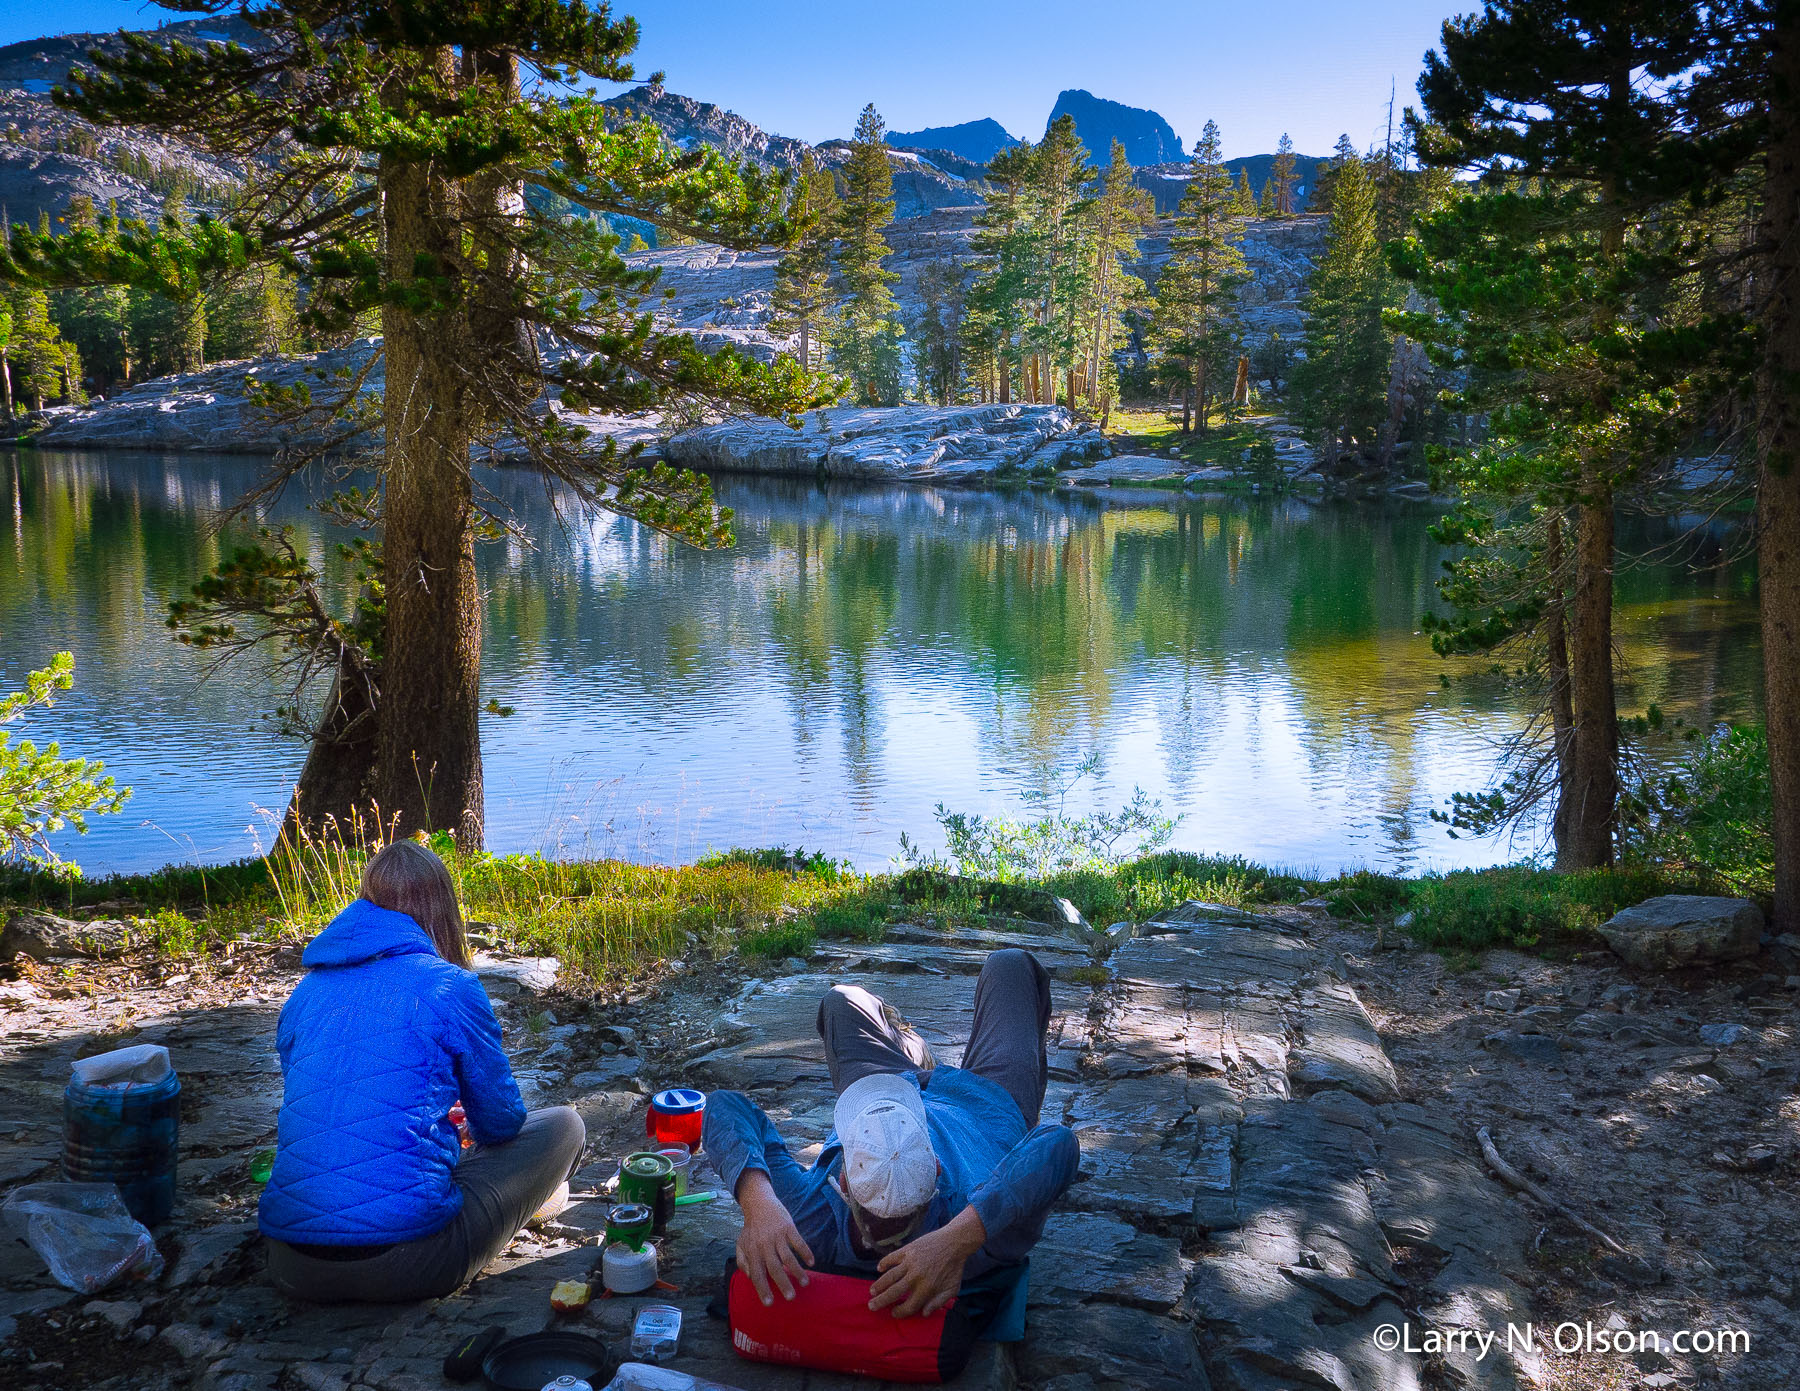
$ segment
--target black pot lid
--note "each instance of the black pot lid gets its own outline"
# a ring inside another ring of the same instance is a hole
[[[488,1385],[496,1391],[539,1391],[559,1376],[573,1375],[589,1382],[597,1391],[610,1377],[611,1366],[604,1343],[595,1336],[571,1331],[552,1330],[514,1338],[498,1344],[483,1361],[483,1373]]]

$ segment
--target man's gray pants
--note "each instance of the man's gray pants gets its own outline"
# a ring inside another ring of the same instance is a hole
[[[1046,1036],[1050,1013],[1049,976],[1040,963],[1027,951],[1009,948],[993,952],[984,964],[976,986],[971,1037],[960,1066],[1001,1085],[1018,1104],[1028,1129],[1037,1126],[1047,1084]],[[885,1072],[917,1072],[924,1083],[933,1064],[925,1041],[877,996],[859,986],[835,985],[820,1004],[816,1026],[825,1046],[832,1087],[838,1093],[864,1076]]]

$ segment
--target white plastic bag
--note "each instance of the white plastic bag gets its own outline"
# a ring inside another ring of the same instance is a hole
[[[166,1077],[172,1069],[169,1053],[163,1045],[141,1044],[74,1061],[71,1065],[72,1077],[80,1085],[124,1091],[134,1085],[154,1084]]]
[[[601,1391],[738,1391],[734,1388],[669,1368],[634,1362],[627,1362],[620,1365],[614,1377]]]
[[[9,1196],[0,1211],[47,1263],[52,1277],[65,1288],[87,1294],[98,1293],[123,1278],[155,1280],[165,1265],[149,1231],[131,1216],[114,1185],[101,1183],[46,1182],[23,1185]]]

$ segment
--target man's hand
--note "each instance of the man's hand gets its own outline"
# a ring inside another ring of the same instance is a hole
[[[965,1264],[985,1244],[986,1231],[973,1206],[968,1206],[943,1228],[923,1235],[883,1258],[878,1267],[881,1274],[872,1286],[869,1307],[873,1312],[897,1304],[894,1317],[933,1314],[949,1303],[958,1293]]]
[[[809,1278],[805,1268],[813,1263],[813,1254],[797,1229],[788,1210],[775,1193],[768,1175],[760,1170],[746,1169],[738,1180],[736,1196],[745,1220],[734,1251],[739,1269],[745,1273],[765,1307],[772,1304],[771,1284],[780,1291],[784,1299],[793,1299],[796,1285],[807,1286]]]

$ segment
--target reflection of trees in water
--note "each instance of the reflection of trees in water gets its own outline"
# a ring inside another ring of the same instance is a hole
[[[859,812],[892,795],[888,750],[930,772],[952,749],[1006,788],[1046,788],[1087,750],[1158,766],[1176,803],[1258,794],[1220,781],[1273,767],[1321,804],[1357,806],[1371,860],[1412,853],[1421,801],[1438,795],[1449,732],[1466,754],[1469,730],[1510,730],[1515,698],[1499,681],[1441,690],[1442,664],[1414,626],[1434,601],[1439,559],[1423,508],[1371,509],[1218,498],[1136,507],[1127,498],[820,485],[804,480],[721,479],[720,500],[739,509],[735,549],[701,554],[616,519],[571,513],[565,528],[541,479],[505,471],[486,479],[532,540],[484,548],[488,692],[522,712],[496,747],[541,715],[602,725],[624,718],[672,739],[734,727],[734,707],[760,703],[780,712],[796,774],[825,789],[840,781]],[[210,515],[256,476],[255,461],[123,455],[28,455],[3,463],[14,523],[0,532],[0,658],[11,670],[56,645],[75,647],[86,690],[117,696],[154,682],[165,700],[185,699],[202,718],[240,727],[273,696],[244,675],[193,689],[203,661],[167,640],[162,606],[207,570],[232,541],[209,534]],[[1619,581],[1626,700],[1704,722],[1751,713],[1760,684],[1748,577],[1741,566],[1695,573],[1650,564],[1623,568]],[[297,495],[275,503],[266,520],[293,523],[327,572],[342,564]],[[1669,538],[1630,518],[1620,534],[1643,554]],[[1114,800],[1137,773],[1079,795]],[[957,726],[937,741],[928,722],[942,713]],[[1194,822],[1183,837],[1239,850],[1220,843]]]
[[[559,622],[578,662],[620,665],[647,692],[692,693],[712,680],[721,659],[766,657],[780,684],[803,759],[827,722],[838,727],[845,776],[867,793],[879,780],[881,704],[893,685],[939,677],[968,711],[985,764],[1014,771],[1024,787],[1051,785],[1057,766],[1107,742],[1134,715],[1153,722],[1173,792],[1181,798],[1205,782],[1221,729],[1231,722],[1244,740],[1294,739],[1319,795],[1352,786],[1376,809],[1384,848],[1399,853],[1415,840],[1420,766],[1440,725],[1472,716],[1497,739],[1510,727],[1512,698],[1502,682],[1442,691],[1443,664],[1415,632],[1416,618],[1434,604],[1439,555],[1424,508],[1318,508],[1303,503],[1210,499],[1164,509],[1051,496],[812,485],[809,481],[724,479],[719,493],[740,511],[738,549],[725,555],[693,555],[614,522],[546,544],[533,558],[493,575],[493,623],[524,649],[552,630],[532,614],[560,587]],[[1713,692],[1754,690],[1754,654],[1723,640],[1727,619],[1686,603],[1697,587],[1726,586],[1722,608],[1744,607],[1738,578],[1645,568],[1621,577],[1622,603],[1664,607],[1625,636],[1668,660],[1645,662],[1644,697],[1671,707],[1686,692],[1697,693],[1696,714],[1718,709]]]

